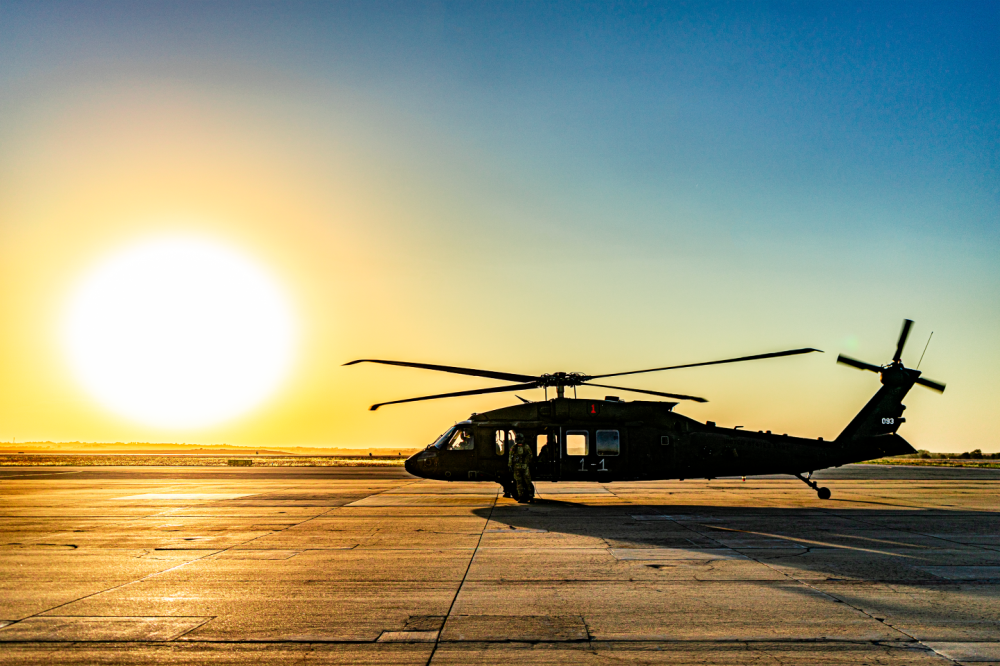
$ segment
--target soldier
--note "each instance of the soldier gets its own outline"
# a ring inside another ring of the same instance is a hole
[[[515,436],[515,441],[509,452],[509,466],[516,484],[518,503],[533,502],[534,489],[530,477],[529,465],[533,456],[530,447],[526,444],[524,434],[519,432]]]

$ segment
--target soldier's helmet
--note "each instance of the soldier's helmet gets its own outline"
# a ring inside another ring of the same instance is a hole
[[[525,440],[523,433],[517,432],[515,435],[515,443],[518,444],[522,444],[526,441]]]

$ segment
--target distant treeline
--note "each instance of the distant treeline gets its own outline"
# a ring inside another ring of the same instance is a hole
[[[976,449],[970,452],[956,453],[937,453],[924,450],[919,450],[915,453],[895,456],[897,458],[920,459],[960,459],[964,460],[977,459],[1000,459],[1000,452],[992,453],[983,453],[980,449]]]

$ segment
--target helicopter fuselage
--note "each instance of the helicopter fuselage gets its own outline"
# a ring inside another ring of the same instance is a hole
[[[508,451],[516,432],[524,435],[535,456],[530,468],[533,480],[595,482],[807,473],[819,469],[891,455],[914,452],[911,446],[895,433],[898,423],[873,436],[838,442],[719,427],[712,422],[702,423],[673,412],[674,402],[599,400],[557,398],[545,401],[519,404],[475,415],[449,429],[432,444],[406,461],[406,470],[419,477],[449,481],[495,481],[509,488]]]

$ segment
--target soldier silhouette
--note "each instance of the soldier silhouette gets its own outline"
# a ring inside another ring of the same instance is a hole
[[[533,502],[534,489],[530,476],[529,466],[533,456],[531,449],[526,443],[523,433],[517,432],[515,436],[515,441],[509,452],[509,466],[514,478],[516,486],[516,497],[519,503]]]

